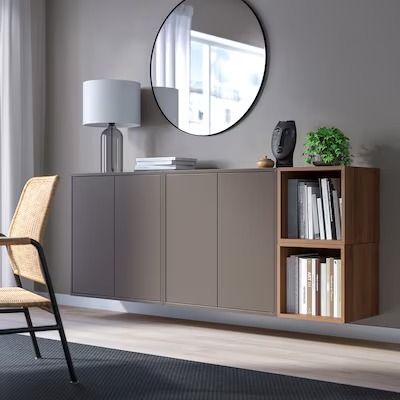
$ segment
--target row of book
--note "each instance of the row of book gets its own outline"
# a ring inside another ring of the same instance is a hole
[[[294,179],[288,179],[288,238],[312,239],[323,240],[341,240],[342,203],[340,182],[340,178],[323,178],[310,180]]]
[[[315,254],[305,254],[301,255],[293,255],[287,258],[286,271],[286,312],[289,313],[328,317],[341,318],[342,314],[342,275],[341,260],[334,258],[322,258]]]
[[[170,157],[154,157],[136,158],[135,170],[188,170],[195,169],[197,164],[197,159],[191,158],[177,157],[174,156]]]

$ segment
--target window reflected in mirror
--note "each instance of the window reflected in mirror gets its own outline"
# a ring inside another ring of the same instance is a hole
[[[211,135],[223,132],[238,123],[253,105],[262,87],[265,74],[267,53],[264,33],[258,20],[253,11],[241,0],[186,0],[176,7],[166,19],[157,36],[153,49],[151,65],[151,81],[157,103],[167,119],[181,130],[194,135]],[[170,107],[173,101],[171,89],[175,89],[178,103],[177,107]],[[232,26],[235,21],[240,22],[236,27]]]
[[[251,106],[258,92],[262,82],[265,62],[265,49],[195,31],[191,31],[191,52],[189,108],[187,118],[187,126],[190,132],[199,135],[207,135],[223,131],[238,121]]]

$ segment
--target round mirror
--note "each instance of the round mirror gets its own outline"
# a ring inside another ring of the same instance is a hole
[[[167,17],[158,33],[153,49],[151,61],[151,82],[155,98],[162,112],[169,121],[182,131],[195,135],[213,135],[227,130],[239,122],[252,107],[262,87],[266,73],[267,57],[266,38],[260,22],[252,9],[242,0],[184,0]]]

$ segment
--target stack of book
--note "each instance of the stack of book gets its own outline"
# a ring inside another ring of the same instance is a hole
[[[322,178],[313,180],[291,179],[288,180],[288,238],[312,239],[323,240],[341,240],[341,232],[342,202],[341,194],[340,178]]]
[[[197,159],[189,158],[177,157],[154,157],[140,158],[136,158],[136,163],[135,170],[187,170],[196,169]]]
[[[342,277],[341,260],[333,258],[322,258],[315,254],[304,254],[300,255],[293,255],[287,258],[286,271],[286,312],[289,313],[328,317],[341,318],[342,314]]]

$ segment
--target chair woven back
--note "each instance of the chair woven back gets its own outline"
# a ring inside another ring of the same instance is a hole
[[[23,189],[9,229],[9,237],[28,237],[42,243],[44,231],[48,216],[50,206],[59,177],[57,176],[47,176],[45,177],[35,177],[28,180]],[[39,283],[46,284],[42,271],[39,257],[35,248],[31,245],[14,245],[7,248],[11,264],[14,274],[34,281]]]

